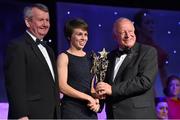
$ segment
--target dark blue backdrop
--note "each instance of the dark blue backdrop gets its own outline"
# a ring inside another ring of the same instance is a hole
[[[94,5],[80,4],[66,3],[60,2],[58,3],[57,4],[57,28],[58,42],[57,40],[58,48],[58,53],[63,51],[63,50],[67,49],[67,45],[68,45],[64,37],[63,28],[65,21],[68,19],[80,17],[87,21],[89,25],[89,39],[88,44],[87,44],[85,49],[88,51],[94,50],[95,51],[101,51],[103,47],[104,48],[105,48],[109,51],[113,49],[116,45],[115,41],[112,38],[112,25],[115,20],[120,17],[127,17],[133,20],[134,14],[141,10],[141,8],[134,8],[120,7],[102,6]],[[171,11],[154,9],[150,9],[151,14],[155,22],[155,42],[163,49],[168,53],[169,59],[168,64],[165,66],[167,70],[168,75],[173,74],[180,75],[180,48],[179,46],[180,42],[179,37],[180,39],[180,11]],[[164,96],[162,90],[161,84],[159,76],[157,76],[156,85],[157,96]]]
[[[115,7],[94,5],[66,3],[60,2],[56,2],[57,12],[55,8],[49,8],[54,10],[57,16],[51,16],[51,21],[57,18],[57,22],[53,22],[51,26],[56,26],[58,31],[49,35],[52,36],[57,36],[57,41],[53,40],[58,47],[57,51],[54,52],[59,53],[66,49],[68,45],[64,37],[63,28],[64,24],[67,19],[75,17],[79,17],[85,19],[89,25],[89,40],[87,45],[85,49],[88,51],[94,50],[95,51],[99,51],[105,48],[109,51],[113,49],[116,45],[115,41],[112,38],[112,25],[115,20],[119,17],[124,17],[133,18],[134,14],[142,8]],[[168,53],[169,57],[169,62],[166,66],[169,75],[171,74],[175,74],[180,76],[180,48],[179,46],[180,42],[179,37],[180,39],[180,11],[160,10],[156,9],[152,9],[151,12],[153,17],[156,22],[156,43],[161,47]],[[4,85],[4,74],[3,70],[4,58],[4,52],[7,45],[8,41],[15,37],[20,35],[25,29],[23,20],[22,15],[23,8],[27,3],[12,1],[10,2],[6,1],[2,2],[1,0],[0,5],[0,102],[6,101],[6,95]],[[158,95],[162,96],[161,83],[159,82],[156,83]],[[159,81],[159,76],[156,81]]]
[[[0,1],[0,102],[2,101],[6,101],[6,96],[4,84],[4,74],[3,67],[5,54],[5,50],[8,43],[11,39],[20,35],[24,30],[25,29],[23,20],[22,15],[22,10],[25,4],[12,1],[11,2],[5,1]]]

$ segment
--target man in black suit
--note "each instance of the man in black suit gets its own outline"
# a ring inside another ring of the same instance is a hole
[[[153,86],[154,82],[158,69],[157,58],[157,54],[155,48],[149,46],[136,43],[135,29],[132,21],[126,18],[118,18],[114,24],[113,29],[113,34],[118,43],[119,47],[108,54],[109,65],[107,70],[105,82],[98,82],[96,89],[98,92],[101,99],[105,99],[106,104],[106,108],[107,118],[113,119],[142,118],[140,119],[151,118],[156,118],[155,112],[154,101],[154,90]]]
[[[19,119],[23,120],[32,119],[47,119],[59,118],[60,116],[59,92],[58,87],[57,74],[55,58],[53,51],[50,47],[43,43],[43,39],[48,32],[50,27],[49,17],[49,13],[48,9],[45,5],[41,4],[34,4],[31,6],[25,7],[24,12],[24,18],[27,29],[25,33],[21,36],[10,43],[7,49],[7,56],[5,68],[5,74],[7,93],[9,104],[9,109],[8,118],[13,119]]]

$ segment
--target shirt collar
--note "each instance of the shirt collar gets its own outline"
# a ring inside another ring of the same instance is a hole
[[[27,30],[26,31],[32,38],[36,43],[36,39],[39,39],[37,38]],[[39,41],[44,41],[42,39]]]

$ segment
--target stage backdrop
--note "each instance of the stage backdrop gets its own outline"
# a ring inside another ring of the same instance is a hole
[[[86,51],[90,51],[93,50],[97,52],[102,50],[102,48],[106,48],[106,50],[111,51],[115,46],[116,48],[116,44],[112,37],[112,27],[113,23],[117,18],[122,17],[126,17],[132,20],[134,16],[137,12],[141,10],[141,8],[137,8],[117,7],[108,6],[90,5],[84,4],[66,3],[61,2],[57,3],[57,31],[58,39],[57,43],[58,47],[58,54],[68,48],[68,44],[64,36],[63,28],[66,20],[74,18],[81,18],[85,20],[89,25],[89,39],[85,49]],[[161,10],[153,9],[149,9],[154,22],[155,30],[155,36],[154,38],[157,45],[163,49],[168,55],[168,59],[165,64],[166,64],[165,67],[167,71],[168,75],[174,74],[176,75],[180,75],[180,49],[179,44],[180,46],[180,39],[179,41],[180,35],[180,11]],[[157,96],[164,96],[162,89],[160,79],[158,74],[156,82],[156,86]]]
[[[9,41],[23,33],[25,29],[23,20],[23,16],[22,11],[25,4],[19,2],[11,1],[11,2],[7,0],[8,1],[0,1],[0,102],[6,102],[7,100],[4,83],[4,72],[3,68],[5,55],[6,48]]]

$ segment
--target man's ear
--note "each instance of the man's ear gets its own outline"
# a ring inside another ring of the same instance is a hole
[[[28,28],[30,27],[30,23],[29,25],[30,20],[27,18],[25,18],[25,23]]]

